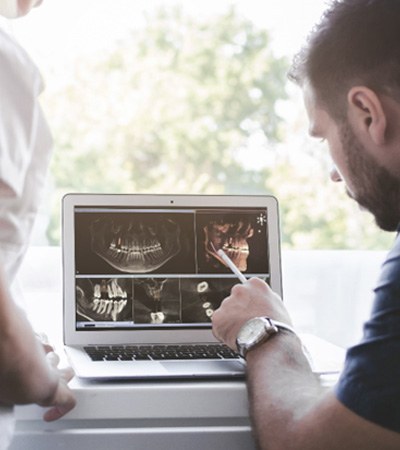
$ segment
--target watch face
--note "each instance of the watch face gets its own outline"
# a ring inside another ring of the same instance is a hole
[[[265,324],[263,320],[259,318],[254,318],[246,323],[242,328],[239,333],[237,340],[240,343],[249,343],[257,340],[257,339],[265,334]]]

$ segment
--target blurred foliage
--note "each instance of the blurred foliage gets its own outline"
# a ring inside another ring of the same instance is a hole
[[[295,130],[288,128],[277,111],[284,100],[288,98],[286,84],[287,59],[274,56],[269,34],[238,14],[233,6],[220,16],[201,18],[188,15],[178,6],[146,14],[143,27],[133,30],[129,39],[120,40],[112,50],[76,60],[71,77],[46,94],[45,105],[55,139],[55,150],[52,166],[54,186],[54,209],[48,231],[49,242],[57,244],[60,238],[59,204],[61,196],[67,192],[106,192],[218,194],[234,193],[257,194],[273,193],[279,199],[283,226],[283,245],[290,248],[381,248],[388,236],[377,233],[375,227],[364,217],[354,220],[353,207],[327,179],[326,160],[316,157],[312,166],[305,170],[286,153],[278,151],[279,145]],[[306,148],[304,156],[310,158]]]

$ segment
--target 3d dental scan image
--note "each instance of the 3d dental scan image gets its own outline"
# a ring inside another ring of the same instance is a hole
[[[198,261],[199,273],[226,273],[231,271],[217,253],[221,248],[242,273],[263,273],[268,272],[267,242],[266,223],[267,219],[265,212],[258,211],[239,214],[222,212],[218,215],[215,211],[211,214],[205,211],[197,214],[197,228],[199,235],[197,241]]]
[[[76,285],[76,302],[77,320],[85,322],[98,322],[110,321],[114,322],[127,321],[132,321],[132,293],[131,280],[118,278],[105,279],[99,278],[78,278]]]

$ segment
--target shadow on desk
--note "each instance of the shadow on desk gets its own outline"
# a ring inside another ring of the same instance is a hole
[[[17,422],[16,434],[10,450],[93,449],[100,450],[118,449],[175,450],[179,449],[242,450],[255,448],[248,417],[246,388],[244,382],[170,382],[92,383],[75,379],[71,386],[77,395],[78,407],[61,420],[50,424],[41,421],[42,408],[34,406],[16,407]]]

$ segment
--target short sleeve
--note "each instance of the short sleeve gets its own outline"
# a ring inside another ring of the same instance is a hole
[[[43,88],[41,77],[36,67],[21,47],[9,36],[0,30],[0,156],[1,160],[0,169],[0,179],[19,195],[22,191],[23,182],[31,157],[32,140],[35,134],[36,110],[37,98]]]
[[[0,261],[10,281],[14,279],[29,242],[32,229],[40,203],[51,153],[52,145],[51,135],[41,109],[38,98],[43,88],[42,78],[37,68],[23,49],[9,36],[0,29],[0,199]]]
[[[13,407],[0,405],[0,450],[6,450],[10,445],[15,427],[15,418],[14,414]]]
[[[360,416],[381,426],[400,433],[400,239],[397,238],[396,243],[382,267],[381,274],[375,292],[375,297],[371,316],[364,326],[364,333],[361,342],[348,350],[344,368],[336,388],[337,398],[347,407]]]

